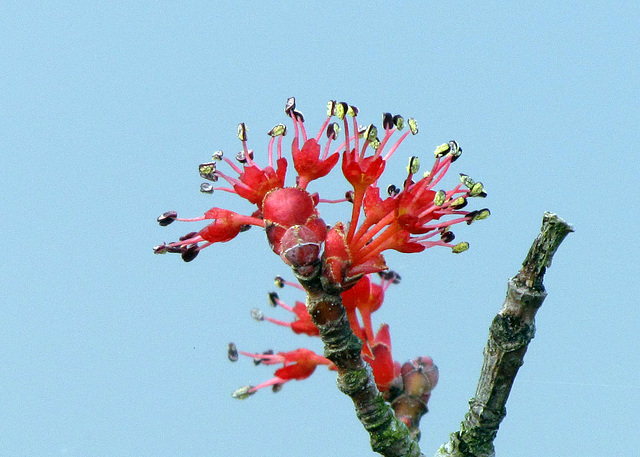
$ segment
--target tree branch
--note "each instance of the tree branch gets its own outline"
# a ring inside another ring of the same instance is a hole
[[[324,355],[334,363],[338,370],[337,384],[340,390],[351,398],[354,404],[358,418],[369,433],[372,450],[388,457],[423,457],[417,442],[411,438],[409,430],[404,423],[397,419],[392,408],[383,398],[376,386],[371,369],[361,358],[362,342],[352,331],[341,300],[340,292],[324,286],[320,278],[320,269],[319,264],[310,276],[296,275],[307,291],[307,308],[325,346]]]
[[[518,370],[521,365],[528,346],[535,333],[534,316],[547,295],[542,282],[546,268],[550,267],[553,256],[567,234],[574,231],[573,227],[554,214],[545,212],[540,234],[536,238],[518,274],[508,282],[506,298],[501,310],[494,319],[490,327],[487,345],[484,351],[484,361],[475,396],[470,401],[470,408],[461,425],[461,429],[450,436],[450,441],[442,446],[436,453],[436,457],[487,457],[496,455],[493,443],[500,424],[506,414],[506,403]]]

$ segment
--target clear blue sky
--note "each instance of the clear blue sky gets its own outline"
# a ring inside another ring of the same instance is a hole
[[[158,227],[154,219],[167,209],[195,217],[213,205],[243,211],[248,207],[231,195],[200,195],[197,168],[215,149],[237,150],[236,124],[247,122],[252,148],[263,153],[271,126],[286,121],[282,108],[287,97],[295,95],[311,126],[320,125],[328,99],[345,100],[360,107],[360,122],[378,122],[384,110],[417,118],[422,132],[405,144],[388,168],[401,175],[409,155],[429,156],[436,145],[455,138],[465,151],[453,169],[485,182],[492,218],[456,232],[472,249],[459,257],[435,248],[419,255],[390,255],[387,262],[404,276],[402,284],[391,289],[376,322],[389,322],[397,360],[429,353],[440,367],[441,377],[423,421],[423,451],[429,456],[458,427],[476,384],[489,324],[503,301],[507,279],[516,273],[547,209],[557,213],[577,227],[559,251],[546,278],[549,296],[538,314],[537,331],[515,385],[496,444],[498,456],[624,455],[636,448],[640,397],[638,206],[635,190],[639,171],[640,6],[637,1],[577,2],[407,2],[201,2],[3,2],[0,6],[0,172],[3,245],[0,266],[0,455],[5,456],[335,456],[373,454],[348,400],[335,389],[334,375],[322,370],[306,381],[287,384],[281,393],[262,392],[242,403],[229,397],[234,388],[268,379],[272,372],[247,360],[232,365],[225,357],[229,340],[246,350],[320,348],[319,342],[249,319],[251,307],[265,308],[275,274],[291,275],[267,246],[260,230],[252,230],[234,242],[209,248],[188,265],[175,256],[153,256],[151,246],[177,237],[193,227]],[[285,288],[281,297],[290,302],[301,296]]]

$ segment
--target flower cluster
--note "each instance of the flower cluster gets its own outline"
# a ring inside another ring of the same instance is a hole
[[[192,261],[203,248],[215,243],[230,241],[252,226],[264,227],[270,248],[301,275],[308,275],[320,265],[325,282],[340,290],[347,290],[366,274],[379,272],[388,269],[382,253],[387,250],[418,252],[433,246],[445,246],[458,253],[469,248],[466,242],[452,244],[454,236],[450,229],[455,224],[472,222],[488,217],[489,209],[464,211],[468,197],[486,197],[482,184],[462,174],[460,184],[448,190],[437,189],[453,162],[461,155],[461,149],[454,140],[435,148],[435,163],[429,171],[418,177],[419,161],[417,157],[411,157],[406,178],[401,187],[388,186],[386,196],[381,197],[378,181],[387,163],[407,136],[418,132],[417,121],[386,113],[382,117],[382,131],[373,125],[362,127],[357,122],[358,108],[345,103],[329,102],[326,119],[316,137],[308,137],[302,113],[296,109],[295,100],[290,98],[284,110],[293,122],[294,135],[291,147],[291,155],[296,173],[294,186],[286,186],[288,162],[283,155],[283,140],[288,128],[280,123],[269,132],[270,140],[267,150],[267,166],[261,167],[254,159],[254,152],[248,148],[246,124],[239,124],[238,135],[243,148],[235,157],[238,165],[217,150],[213,155],[212,161],[199,165],[200,176],[211,182],[226,181],[228,187],[205,183],[200,187],[203,192],[223,191],[235,193],[257,207],[251,215],[244,215],[221,208],[212,208],[198,218],[180,219],[175,211],[166,212],[158,218],[159,225],[165,226],[175,221],[212,221],[198,232],[190,232],[175,242],[165,243],[154,248],[155,253],[180,253],[184,261]],[[307,184],[329,174],[341,160],[341,172],[351,187],[342,201],[351,203],[350,220],[329,227],[320,216],[318,203],[330,201],[307,191]],[[223,172],[219,168],[220,163],[226,164],[234,173]],[[406,129],[394,142],[392,137]],[[345,133],[339,141],[341,129]],[[325,136],[324,147],[320,142]]]
[[[328,102],[327,118],[315,136],[308,136],[303,114],[296,109],[295,99],[290,98],[284,108],[293,125],[291,156],[296,175],[288,179],[289,162],[283,153],[283,140],[288,128],[280,123],[269,132],[270,140],[266,152],[267,166],[260,166],[247,142],[247,129],[244,122],[237,127],[242,148],[232,161],[221,150],[214,153],[211,161],[198,166],[201,177],[208,181],[200,186],[203,193],[221,191],[236,194],[256,207],[250,215],[215,207],[196,218],[179,218],[175,211],[164,212],[157,221],[163,227],[177,221],[209,223],[201,230],[188,233],[175,241],[154,247],[155,254],[179,253],[186,262],[192,261],[201,250],[213,244],[230,241],[252,226],[264,228],[269,246],[292,269],[309,294],[320,289],[336,299],[337,309],[345,312],[349,323],[342,321],[350,339],[349,327],[362,342],[361,356],[371,367],[377,388],[394,409],[397,418],[407,425],[414,436],[419,436],[418,422],[427,409],[429,397],[438,380],[438,371],[431,358],[423,356],[402,364],[393,359],[389,326],[383,323],[374,333],[372,314],[382,307],[386,290],[401,278],[388,269],[383,253],[390,250],[413,254],[435,246],[449,247],[456,254],[469,248],[466,242],[454,243],[453,225],[485,219],[490,214],[488,209],[465,211],[469,198],[487,196],[482,184],[461,173],[459,183],[446,190],[440,187],[452,164],[461,156],[461,149],[455,140],[436,147],[434,163],[428,171],[419,176],[419,159],[411,156],[405,179],[400,187],[388,186],[383,196],[378,183],[388,162],[408,136],[418,134],[417,121],[388,113],[383,114],[381,131],[375,125],[361,126],[357,122],[358,109],[346,103]],[[278,365],[273,378],[256,386],[245,386],[234,392],[234,398],[245,398],[266,387],[278,390],[288,381],[306,379],[321,365],[337,369],[329,359],[303,348],[292,351],[255,353],[239,351],[231,342],[228,354],[230,360],[237,361],[240,354],[252,358],[256,364]],[[271,304],[294,314],[292,322],[266,316],[256,308],[252,312],[254,319],[290,328],[295,333],[317,337],[321,332],[314,322],[322,327],[316,308],[313,320],[306,304],[299,301],[290,307],[274,291],[269,295]],[[340,170],[348,184],[344,198],[333,199],[308,191],[308,185],[336,170]],[[344,203],[350,205],[348,218],[329,227],[320,215],[319,203]],[[288,284],[306,290],[279,277],[275,283],[280,287]],[[221,179],[227,185],[215,187]],[[223,164],[229,171],[221,170]]]

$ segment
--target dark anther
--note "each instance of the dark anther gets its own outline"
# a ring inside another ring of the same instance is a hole
[[[153,247],[154,254],[163,254],[167,252],[167,247],[165,243],[161,244],[163,245],[158,245]]]
[[[359,110],[356,106],[350,105],[349,107],[348,114],[353,117],[355,117],[358,115],[359,111]]]
[[[285,107],[285,113],[289,116],[291,117],[292,113],[292,112],[295,108],[296,104],[295,101],[295,97],[290,97],[289,99],[288,97]]]
[[[166,252],[170,253],[174,253],[181,254],[187,249],[183,246],[167,246],[166,251]]]
[[[198,246],[196,244],[192,245],[182,252],[181,256],[183,261],[188,262],[190,262],[196,258],[199,252]]]
[[[214,191],[213,185],[209,183],[201,183],[200,188],[200,192],[205,193],[212,194]]]
[[[354,191],[347,191],[345,194],[345,198],[348,202],[353,203],[354,201]]]
[[[237,161],[243,164],[247,162],[247,156],[244,150],[239,152],[238,152],[235,157]],[[250,150],[248,155],[251,160],[253,160],[253,152],[254,151]]]
[[[272,391],[273,393],[277,393],[277,392],[281,391],[284,385],[283,383],[277,383],[279,384],[274,384],[272,387]]]
[[[276,276],[274,279],[275,285],[279,288],[283,288],[285,284],[284,283],[284,279],[280,276]]]
[[[303,113],[297,110],[293,110],[292,113],[295,117],[297,121],[298,120],[302,122],[304,122],[304,117]]]
[[[228,346],[228,358],[231,362],[235,362],[237,361],[239,357],[236,345],[232,342],[230,342]]]
[[[399,188],[392,184],[393,185],[389,185],[387,189],[387,192],[389,196],[394,197],[398,195],[401,191]]]
[[[264,359],[260,358],[257,357],[253,359],[253,361],[256,366],[260,364],[263,360]],[[272,350],[267,350],[262,353],[262,355],[273,355],[274,351]]]
[[[399,284],[401,280],[401,276],[396,272],[392,270],[386,270],[388,271],[383,271],[378,273],[378,274],[383,280],[392,281],[392,284]]]
[[[245,224],[241,226],[240,231],[241,232],[245,232],[249,230],[252,226],[249,224]]]
[[[272,307],[276,307],[278,302],[279,298],[278,294],[275,292],[269,292],[268,296],[269,298],[269,302]],[[283,286],[278,286],[281,287]]]
[[[173,222],[177,219],[177,212],[173,211],[167,211],[157,218],[157,222],[158,222],[160,226],[167,226]]]
[[[446,243],[448,243],[452,242],[455,238],[455,236],[453,232],[449,231],[446,231],[441,234],[441,240]]]
[[[394,127],[393,116],[389,113],[383,113],[383,129],[388,130],[393,128]]]
[[[180,237],[179,240],[180,241],[184,241],[192,238],[197,235],[197,232],[193,231],[194,232],[190,232],[185,235]]]
[[[327,138],[333,140],[337,139],[339,130],[339,128],[338,124],[334,122],[334,123],[329,124],[327,127],[326,134]]]

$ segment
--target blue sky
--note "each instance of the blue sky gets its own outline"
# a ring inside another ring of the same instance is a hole
[[[561,247],[545,280],[549,296],[537,316],[538,329],[516,381],[496,443],[498,456],[624,454],[635,448],[640,398],[637,232],[640,226],[634,188],[640,168],[636,150],[639,140],[640,7],[637,2],[449,2],[370,2],[247,2],[4,2],[0,6],[0,151],[3,248],[0,275],[3,298],[0,308],[0,456],[52,456],[373,455],[348,399],[336,391],[333,374],[320,370],[307,381],[289,383],[278,395],[263,391],[242,403],[229,397],[234,388],[267,380],[273,372],[245,360],[233,365],[225,357],[229,340],[246,350],[290,350],[304,345],[319,351],[319,342],[250,320],[251,307],[265,308],[274,275],[292,276],[268,247],[260,230],[251,230],[231,243],[210,247],[189,265],[174,256],[152,256],[151,247],[197,227],[158,227],[154,219],[167,209],[195,217],[214,205],[245,212],[249,206],[230,195],[200,195],[197,168],[215,149],[237,150],[236,124],[247,122],[251,147],[262,152],[271,126],[287,120],[282,111],[286,98],[295,95],[312,131],[323,121],[327,99],[344,100],[359,107],[361,123],[379,122],[381,112],[389,111],[418,119],[421,133],[403,144],[382,179],[398,180],[410,155],[430,156],[434,146],[455,138],[465,150],[453,169],[483,181],[492,218],[456,231],[472,248],[459,257],[438,249],[412,255],[390,254],[387,262],[404,277],[391,289],[375,323],[390,323],[396,359],[403,360],[429,353],[440,367],[440,379],[423,422],[422,450],[429,456],[457,428],[475,388],[489,324],[503,301],[507,279],[515,274],[539,228],[543,211],[555,211],[577,228]],[[291,288],[280,295],[289,302],[302,298]],[[326,181],[339,189],[343,181]]]

